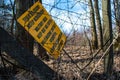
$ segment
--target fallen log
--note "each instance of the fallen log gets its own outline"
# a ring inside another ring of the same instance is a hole
[[[5,52],[14,59],[27,70],[31,71],[32,72],[41,78],[39,79],[42,80],[53,80],[57,78],[58,78],[59,75],[60,80],[64,80],[64,78],[62,77],[49,67],[43,62],[39,59],[32,53],[31,53],[25,48],[20,44],[17,42],[15,38],[8,34],[8,32],[4,30],[4,29],[0,27],[0,36],[1,50]]]

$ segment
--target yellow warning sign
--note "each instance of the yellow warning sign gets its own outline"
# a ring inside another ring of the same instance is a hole
[[[33,36],[35,40],[39,43],[47,50],[50,55],[57,59],[60,53],[60,52],[64,46],[64,45],[66,41],[66,37],[59,28],[51,17],[39,1],[37,2],[23,14],[16,20]]]

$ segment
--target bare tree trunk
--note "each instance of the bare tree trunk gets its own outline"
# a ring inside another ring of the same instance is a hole
[[[115,17],[116,23],[116,42],[114,42],[114,51],[118,53],[120,52],[120,13],[119,15],[120,11],[120,0],[114,0],[114,7],[115,13],[114,11],[115,15],[114,13]]]
[[[15,1],[14,1],[13,5],[11,0],[10,0],[10,3],[12,7],[12,14],[13,14],[11,27],[10,29],[12,36],[14,32],[14,30],[15,18],[16,17],[15,14]]]
[[[34,40],[28,32],[23,29],[23,27],[20,27],[22,26],[18,23],[17,22],[16,36],[16,37],[23,46],[27,48],[32,52],[33,52],[33,44]],[[16,16],[17,18],[21,16],[33,3],[33,0],[16,0]]]
[[[111,44],[113,40],[112,29],[111,14],[111,0],[102,0],[102,8],[103,22],[103,28],[104,32],[103,30],[104,36],[103,35],[104,39],[104,43],[109,39],[110,39],[108,43],[104,48],[104,52],[105,51],[107,47]],[[108,52],[105,56],[104,61],[104,70],[108,78],[109,78],[112,73],[113,69],[113,60],[114,56],[113,53],[113,47],[112,45]]]
[[[114,0],[115,4],[115,13],[116,25],[117,32],[119,35],[120,31],[120,13],[119,15],[120,11],[120,0]]]
[[[98,47],[97,32],[96,29],[95,21],[94,10],[92,0],[89,0],[90,10],[90,17],[91,27],[92,39],[92,47],[93,49],[97,49]]]
[[[96,21],[98,28],[99,34],[98,34],[100,39],[98,40],[99,46],[102,50],[103,46],[103,34],[101,22],[99,10],[99,5],[98,7],[99,1],[98,0],[94,0],[94,6],[96,17]]]

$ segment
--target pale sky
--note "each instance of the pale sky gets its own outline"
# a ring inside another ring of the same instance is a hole
[[[90,24],[89,19],[88,15],[89,17],[88,9],[86,5],[88,4],[84,2],[86,0],[43,0],[42,3],[43,1],[43,5],[52,16],[52,17],[60,28],[65,32],[69,32],[73,31],[73,29],[81,31],[83,31],[83,27],[85,26],[89,26]]]
[[[55,21],[58,26],[60,27],[63,32],[68,32],[68,33],[72,31],[73,31],[73,29],[81,31],[83,31],[83,28],[86,27],[90,26],[89,18],[89,14],[88,10],[89,11],[88,9],[87,2],[84,1],[86,0],[42,0],[43,5],[47,11],[48,11],[51,16],[52,14],[52,17]],[[9,3],[9,0],[5,0],[5,3]]]

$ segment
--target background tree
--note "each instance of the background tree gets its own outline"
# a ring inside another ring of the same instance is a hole
[[[117,51],[119,54],[120,50],[120,13],[119,15],[120,11],[120,0],[114,0],[114,10],[115,20],[116,24],[115,22],[116,26],[115,29],[116,33],[115,31],[116,35],[115,34],[116,41],[114,43],[114,51]]]
[[[110,39],[108,43],[108,45],[107,43],[105,47],[104,48],[104,52],[112,42],[113,40],[112,28],[111,13],[111,0],[102,0],[102,8],[103,22],[103,29],[104,37],[103,35],[104,39],[104,43],[109,39]],[[108,52],[105,56],[104,61],[104,70],[108,77],[110,77],[111,73],[112,75],[113,67],[113,56],[114,58],[113,51],[113,46],[111,46]]]
[[[12,23],[11,24],[10,31],[12,35],[14,35],[14,31],[15,23],[16,16],[15,11],[15,0],[14,1],[12,4],[12,0],[10,0],[10,2],[12,10],[13,17],[12,18],[12,22],[11,20]]]
[[[120,0],[114,0],[115,6],[114,4],[115,8],[115,13],[116,25],[117,33],[120,33],[120,13],[119,15],[120,11]]]
[[[98,47],[97,32],[96,30],[95,19],[94,10],[92,0],[89,0],[90,10],[90,18],[91,28],[92,40],[92,45],[93,49],[97,49]]]
[[[101,48],[103,48],[103,35],[101,22],[99,10],[99,4],[98,6],[99,2],[98,0],[94,0],[94,6],[96,18],[96,23],[98,28],[99,34],[98,32],[99,37],[98,41],[100,49]]]

